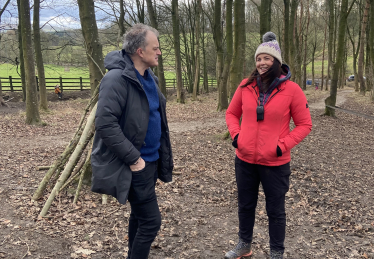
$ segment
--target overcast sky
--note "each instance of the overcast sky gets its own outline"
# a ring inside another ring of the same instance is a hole
[[[74,28],[75,29],[80,28],[79,14],[78,7],[76,0],[45,0],[41,3],[40,18],[40,27],[45,26],[41,29],[48,30],[61,30]],[[11,2],[6,9],[1,18],[1,29],[5,24],[7,29],[12,28],[16,28],[18,24],[18,18],[16,0],[11,0]],[[99,27],[105,27],[105,22],[100,21],[107,16],[101,9],[105,9],[110,12],[112,12],[108,6],[99,4],[100,8],[96,8],[96,17]],[[2,8],[7,0],[0,0],[0,8]],[[32,10],[31,8],[31,23],[32,21]],[[33,2],[32,0],[29,2]]]

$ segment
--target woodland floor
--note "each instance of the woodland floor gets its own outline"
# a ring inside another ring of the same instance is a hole
[[[65,93],[64,101],[58,101],[55,95],[51,95],[49,104],[50,112],[41,112],[41,118],[48,125],[39,127],[25,125],[25,104],[19,101],[19,95],[10,96],[15,98],[8,102],[10,108],[0,106],[0,258],[125,258],[127,253],[127,225],[129,214],[129,205],[122,205],[111,199],[108,205],[101,205],[101,196],[89,191],[89,187],[85,187],[80,197],[77,208],[72,205],[74,187],[61,192],[48,213],[49,219],[36,220],[47,196],[47,192],[42,200],[35,203],[31,202],[31,197],[46,171],[36,171],[37,166],[50,165],[63,150],[71,138],[80,119],[81,113],[87,102],[88,92]],[[329,94],[311,88],[305,92],[309,101],[313,124],[313,129],[310,135],[292,151],[292,163],[291,186],[286,199],[287,225],[285,258],[374,258],[374,121],[337,111],[337,119],[321,116],[324,110],[324,98]],[[174,157],[176,168],[173,182],[166,184],[158,182],[157,191],[160,209],[163,217],[161,229],[152,247],[149,259],[222,258],[237,240],[238,223],[236,198],[237,194],[234,173],[234,149],[229,141],[222,138],[226,131],[224,112],[216,112],[217,92],[199,96],[199,102],[188,99],[185,105],[174,103],[172,95],[167,107]],[[264,196],[261,190],[259,200],[253,244],[253,259],[266,258],[269,250]],[[338,106],[374,116],[374,105],[353,91],[350,87],[338,91]]]

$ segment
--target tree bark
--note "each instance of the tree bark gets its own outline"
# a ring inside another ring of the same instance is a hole
[[[373,82],[374,80],[374,47],[373,49],[374,43],[374,0],[371,0],[370,3],[371,3],[370,8],[370,27],[369,40],[368,45],[371,46],[370,49],[370,62],[371,66],[370,68],[370,72],[368,76],[371,75],[372,79]],[[371,101],[374,102],[374,85],[371,90]]]
[[[326,39],[327,25],[327,23],[325,27],[324,38],[323,48],[322,61],[322,69],[321,90],[322,92],[324,85],[324,71],[325,51]]]
[[[32,47],[31,22],[30,24],[30,11],[29,0],[20,0],[20,4],[22,36],[22,44],[23,54],[26,76],[26,124],[40,124],[41,122],[39,112],[38,102],[36,81],[34,59]]]
[[[293,0],[291,4],[290,20],[289,31],[289,59],[288,61],[290,66],[293,73],[292,77],[295,79],[297,74],[296,62],[297,50],[299,47],[296,41],[298,39],[297,32],[296,17],[297,19],[297,9],[299,4],[299,0]]]
[[[271,30],[271,5],[273,0],[262,0],[259,8],[260,14],[260,42],[262,42],[262,35]],[[243,13],[245,13],[245,5],[242,6],[243,10]]]
[[[46,84],[44,67],[41,47],[40,36],[40,29],[39,27],[40,19],[39,15],[40,11],[40,0],[34,0],[33,22],[34,44],[35,53],[38,76],[39,84],[40,108],[44,110],[48,110],[48,104],[47,95]]]
[[[234,3],[234,45],[233,50],[234,48],[233,58],[230,73],[230,101],[233,96],[236,89],[243,78],[243,72],[242,68],[245,60],[245,55],[242,53],[245,53],[245,43],[246,39],[245,30],[245,0],[236,0]]]
[[[102,46],[99,40],[98,31],[95,14],[94,1],[92,0],[78,0],[79,12],[80,20],[82,29],[82,33],[84,38],[86,52],[90,74],[91,94],[95,90],[105,73],[104,61],[103,60]]]
[[[222,88],[227,88],[225,87],[221,87],[223,86],[222,82],[223,62],[224,54],[222,41],[223,37],[222,35],[221,16],[221,0],[215,0],[214,7],[214,12],[213,33],[213,37],[215,45],[216,51],[216,77],[218,89],[218,99],[217,110],[221,110],[226,108],[223,108],[224,104],[220,103],[223,102],[221,101],[227,99],[227,90]]]
[[[328,22],[329,26],[328,49],[328,72],[326,82],[326,90],[328,90],[328,82],[330,79],[331,67],[332,69],[333,63],[333,54],[334,50],[333,46],[334,40],[335,22],[334,15],[335,14],[334,10],[334,1],[332,0],[327,0],[329,16],[329,18]]]
[[[163,96],[167,97],[166,84],[164,72],[164,68],[162,55],[161,54],[158,58],[158,63],[157,74],[159,81],[159,85],[161,92],[165,95]],[[151,23],[151,26],[156,29],[158,29],[158,25],[156,12],[152,4],[152,0],[147,0],[147,8],[149,15]],[[160,49],[161,51],[161,47],[160,45]]]
[[[358,80],[360,83],[360,93],[361,95],[365,95],[366,91],[365,81],[363,77],[364,67],[364,48],[366,45],[366,30],[370,5],[370,0],[366,0],[366,4],[364,10],[363,18],[361,26],[361,34],[360,39],[361,37],[360,46],[359,56],[358,63]]]
[[[341,5],[340,17],[338,33],[338,44],[336,56],[336,62],[333,66],[333,76],[331,82],[330,92],[330,96],[324,100],[326,105],[335,106],[336,102],[337,95],[337,91],[339,72],[343,64],[344,55],[345,39],[345,35],[347,23],[348,11],[348,0],[342,0]],[[325,115],[335,117],[335,110],[327,107],[325,109]]]
[[[179,23],[178,2],[178,0],[172,0],[172,14],[173,34],[174,42],[176,71],[177,85],[177,102],[180,103],[185,103],[184,91],[182,83],[181,59],[180,52],[180,44]]]
[[[22,42],[22,16],[20,6],[20,0],[17,0],[18,14],[19,19],[18,30],[19,51],[19,60],[17,63],[17,59],[16,57],[17,72],[21,78],[22,84],[22,91],[23,95],[22,98],[23,102],[26,102],[26,80],[24,64],[24,60]],[[20,73],[18,73],[18,63],[20,67]]]
[[[203,88],[205,93],[207,93],[209,92],[208,77],[207,69],[206,58],[205,41],[206,37],[205,36],[205,22],[204,13],[202,18],[203,22],[202,42],[203,61],[203,81]]]
[[[123,40],[123,34],[124,36],[126,29],[125,31],[124,21],[125,13],[123,0],[119,0],[120,6],[119,5],[120,11],[120,12],[118,20],[119,31],[118,32],[118,46],[119,48],[122,44]]]
[[[195,56],[195,67],[193,91],[192,99],[197,101],[197,96],[200,79],[200,18],[201,20],[200,13],[202,8],[201,1],[202,0],[198,0],[196,4],[195,3],[196,17],[196,25],[195,34],[196,32],[195,41],[196,41],[195,48],[196,53]]]
[[[302,86],[303,90],[306,90],[306,86],[307,74],[306,70],[307,66],[307,62],[308,46],[308,42],[309,26],[310,19],[309,4],[309,0],[307,0],[307,21],[306,30],[304,34],[304,45],[305,43],[304,50],[304,56],[303,73]],[[315,79],[311,80],[314,81],[314,80]]]
[[[290,23],[289,19],[290,13],[290,0],[284,0],[284,32],[283,49],[284,63],[290,62],[289,61],[289,55],[290,33]]]

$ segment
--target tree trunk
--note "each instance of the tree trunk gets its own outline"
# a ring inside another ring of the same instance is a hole
[[[208,77],[207,69],[206,58],[205,41],[205,23],[204,12],[203,14],[203,28],[202,39],[202,43],[203,61],[203,72],[204,76],[203,81],[203,88],[205,93],[207,93],[209,92]]]
[[[374,1],[372,0],[371,0],[370,11],[370,26],[369,39],[368,45],[372,47],[369,48],[370,56],[370,65],[371,63],[370,72],[368,76],[367,74],[367,79],[370,75],[372,78],[372,83],[374,84],[374,47],[373,49],[374,43]],[[374,102],[374,86],[373,86],[371,90],[371,101]]]
[[[262,35],[271,30],[271,5],[273,0],[262,0],[259,8],[260,14],[259,13],[260,19],[260,42],[262,42]],[[243,10],[243,13],[245,13],[245,5],[242,6]]]
[[[44,110],[48,110],[48,104],[47,95],[46,84],[44,68],[42,52],[41,48],[40,35],[39,20],[40,4],[40,0],[34,0],[33,22],[34,42],[35,55],[38,74],[39,85],[40,101],[40,108]]]
[[[232,60],[233,50],[233,44],[232,21],[232,8],[233,0],[227,0],[226,5],[226,42],[227,54],[224,63],[218,87],[219,91],[220,91],[219,98],[218,110],[223,110],[228,108],[228,100],[227,95],[228,85],[228,81],[230,70],[230,65]],[[230,86],[232,85],[229,84],[230,93],[232,91]],[[240,73],[240,69],[236,72]],[[239,21],[235,20],[236,24]]]
[[[233,0],[227,0],[226,3],[226,44],[227,54],[224,65],[223,72],[223,86],[228,86],[229,98],[229,100],[231,100],[238,85],[232,86],[230,81],[228,81],[230,71],[230,67],[232,63],[233,51],[233,30],[232,17],[233,9],[232,11],[233,5]]]
[[[283,47],[284,63],[290,62],[289,61],[289,56],[290,32],[290,23],[289,19],[290,13],[290,0],[284,0],[284,40]]]
[[[142,2],[139,1],[141,0],[136,0],[137,8],[137,12],[138,20],[140,23],[144,23],[145,19],[144,2],[144,0],[142,0]]]
[[[365,62],[365,69],[366,81],[365,79],[366,91],[370,93],[373,87],[373,76],[371,72],[371,63],[370,54],[370,50],[372,47],[373,46],[369,45],[370,32],[370,28],[367,28],[366,33],[366,46],[365,57],[366,55]],[[369,11],[370,13],[370,10]]]
[[[359,56],[358,63],[358,80],[360,83],[360,93],[361,95],[365,95],[366,89],[365,85],[365,81],[363,77],[364,67],[364,48],[366,45],[366,30],[368,18],[368,14],[370,6],[370,0],[366,0],[366,3],[364,11],[363,18],[361,26],[361,34],[360,39],[361,37],[360,46]]]
[[[198,0],[196,4],[195,3],[196,11],[196,30],[195,28],[196,35],[195,39],[196,43],[195,48],[196,53],[195,56],[195,70],[194,77],[195,75],[193,89],[193,94],[192,99],[195,100],[197,99],[197,96],[200,79],[200,17],[200,12],[202,8],[201,1],[202,0]]]
[[[218,89],[218,101],[217,110],[223,110],[221,101],[226,98],[227,99],[227,91],[224,89],[222,89],[222,85],[221,80],[222,82],[223,62],[223,57],[224,53],[222,43],[223,35],[222,37],[221,16],[221,0],[215,0],[214,9],[213,35],[216,51],[217,58],[216,59],[216,77]],[[226,97],[225,96],[226,93]]]
[[[22,16],[20,8],[20,0],[17,0],[18,14],[19,19],[18,30],[19,51],[19,57],[20,73],[18,73],[18,64],[17,59],[16,57],[17,72],[21,78],[22,84],[22,90],[23,96],[22,98],[25,103],[26,99],[26,80],[24,64],[24,60],[22,42]]]
[[[161,92],[165,95],[163,96],[167,97],[166,85],[164,72],[164,68],[162,55],[161,54],[158,58],[158,63],[157,74],[159,81],[159,85]],[[154,9],[152,4],[152,0],[147,0],[147,11],[148,11],[151,23],[151,26],[156,29],[158,29],[157,17],[155,9]],[[160,49],[161,51],[161,47],[160,45]]]
[[[32,45],[31,25],[30,20],[30,11],[29,0],[20,0],[20,4],[22,36],[22,45],[24,62],[26,74],[26,124],[39,124],[41,123],[40,119],[38,103],[37,91],[34,60]]]
[[[184,91],[182,83],[181,59],[180,52],[181,54],[180,47],[180,42],[179,23],[178,2],[178,0],[172,0],[172,17],[173,31],[174,45],[175,61],[176,67],[177,89],[177,102],[180,103],[185,103]]]
[[[334,21],[334,1],[332,0],[327,0],[328,4],[329,19],[328,24],[329,24],[328,51],[328,72],[326,82],[326,90],[328,90],[328,82],[330,79],[331,69],[333,65],[333,55],[334,47],[333,49],[334,37],[335,24]]]
[[[292,78],[296,79],[297,71],[296,64],[297,48],[299,48],[297,45],[296,40],[298,37],[296,32],[297,32],[296,26],[297,9],[299,4],[299,0],[293,0],[291,4],[290,22],[289,29],[289,61],[288,61],[292,72],[293,72]]]
[[[118,46],[119,48],[122,44],[123,40],[123,36],[125,33],[124,19],[125,13],[123,0],[121,0],[119,1],[120,5],[120,14],[118,20],[119,31],[118,34]]]
[[[245,30],[245,0],[236,0],[234,3],[234,50],[232,63],[230,73],[230,101],[233,96],[236,89],[243,78],[243,72],[242,68],[245,60],[245,55],[242,54],[245,53],[245,43],[246,39]]]
[[[304,56],[303,73],[302,85],[303,90],[306,90],[306,86],[307,74],[306,70],[307,66],[307,57],[308,47],[307,42],[308,44],[307,38],[308,40],[308,36],[309,30],[308,32],[310,19],[309,4],[309,0],[307,0],[307,20],[306,31],[304,35],[305,36],[304,41],[305,46],[304,47]]]
[[[345,35],[347,23],[348,11],[348,0],[342,0],[338,33],[338,44],[336,56],[336,62],[333,67],[333,76],[331,82],[330,92],[330,96],[325,99],[325,104],[331,106],[335,106],[336,102],[337,95],[337,91],[339,72],[343,64],[344,55],[345,39]],[[325,115],[331,116],[335,117],[335,110],[330,108],[326,107],[325,111]]]
[[[103,60],[102,46],[99,40],[98,31],[95,14],[94,1],[92,0],[78,0],[79,12],[80,20],[82,29],[82,33],[84,38],[86,52],[90,74],[91,94],[95,90],[105,73],[104,61]]]
[[[321,86],[321,91],[323,90],[324,84],[324,71],[325,51],[326,39],[327,25],[327,23],[325,27],[324,38],[323,50],[322,59],[322,71]]]

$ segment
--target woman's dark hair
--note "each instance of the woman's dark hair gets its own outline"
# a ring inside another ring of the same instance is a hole
[[[268,87],[273,81],[275,78],[280,77],[283,73],[283,75],[287,75],[286,74],[282,69],[280,62],[275,58],[274,59],[273,65],[269,68],[270,69],[260,76],[257,70],[257,68],[255,68],[249,76],[247,82],[243,86],[243,87],[248,85],[257,80],[258,75],[259,76],[261,77],[262,87],[261,91],[266,91]]]

